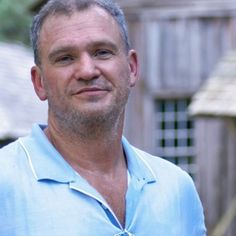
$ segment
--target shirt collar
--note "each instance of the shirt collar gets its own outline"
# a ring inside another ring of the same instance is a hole
[[[128,170],[131,176],[131,178],[136,178],[136,179],[145,183],[151,183],[156,181],[156,177],[152,170],[152,169],[148,163],[144,160],[144,155],[148,155],[147,154],[136,148],[131,145],[130,144],[125,137],[122,137],[122,143],[123,147],[126,157],[128,166]],[[144,154],[142,155],[141,156],[141,151]]]
[[[73,169],[64,159],[59,152],[55,149],[46,136],[43,131],[45,126],[34,124],[32,128],[32,132],[29,136],[19,139],[19,141],[24,150],[26,154],[33,173],[37,180],[51,180],[63,183],[75,182],[76,177],[77,179],[76,173]],[[127,160],[128,166],[128,170],[132,179],[133,177],[146,183],[155,182],[156,178],[152,171],[150,166],[145,162],[137,149],[130,145],[126,138],[122,137],[122,143],[123,147]]]
[[[30,135],[24,138],[20,138],[20,143],[24,150],[26,154],[33,173],[37,180],[52,180],[63,183],[67,183],[75,181],[76,174],[72,167],[66,162],[60,154],[53,146],[49,141],[43,131],[45,126],[34,124],[32,128],[32,131]]]

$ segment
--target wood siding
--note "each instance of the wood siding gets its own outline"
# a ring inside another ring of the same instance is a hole
[[[130,36],[133,47],[139,52],[140,76],[140,80],[134,92],[131,104],[128,108],[127,121],[126,123],[129,128],[125,133],[132,141],[136,145],[154,153],[155,148],[155,144],[152,139],[155,125],[153,117],[155,116],[154,103],[156,98],[170,98],[168,99],[191,97],[200,87],[210,74],[223,55],[229,51],[236,48],[236,5],[220,9],[211,7],[201,7],[195,8],[189,7],[183,8],[159,9],[153,8],[135,9],[126,9],[125,12],[129,24]],[[143,134],[138,138],[136,133]],[[137,131],[134,134],[133,130]]]
[[[199,13],[199,15],[191,16],[183,13],[179,15],[173,11],[173,15],[163,18],[157,16],[148,18],[145,13],[143,22],[145,31],[144,34],[146,39],[145,52],[145,66],[143,76],[151,93],[157,96],[168,96],[168,94],[172,97],[174,93],[181,96],[190,95],[197,91],[204,80],[206,80],[222,56],[236,47],[236,18],[232,13],[232,16],[224,15],[218,16],[218,14],[209,16]]]
[[[230,119],[200,118],[196,121],[195,137],[196,136],[197,163],[199,169],[196,181],[204,207],[207,224],[210,232],[210,230],[215,226],[219,219],[226,211],[232,200],[236,194],[236,161],[235,157],[236,151],[236,127],[235,122]],[[236,223],[229,230],[227,235],[234,236],[236,231]]]

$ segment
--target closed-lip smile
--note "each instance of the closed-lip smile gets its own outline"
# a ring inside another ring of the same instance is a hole
[[[89,93],[87,94],[91,93],[91,95],[94,94],[101,92],[107,92],[111,91],[111,89],[107,87],[102,87],[92,86],[90,87],[84,87],[80,89],[79,89],[73,93],[73,95],[77,95],[85,93]]]

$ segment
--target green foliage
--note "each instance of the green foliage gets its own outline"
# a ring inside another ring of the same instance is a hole
[[[32,4],[33,0],[0,0],[0,40],[3,41],[20,41],[26,44],[29,44],[29,30],[31,19],[31,15],[29,10],[29,6]]]

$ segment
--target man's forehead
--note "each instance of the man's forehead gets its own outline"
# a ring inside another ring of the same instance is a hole
[[[43,24],[42,25],[42,29],[46,22],[57,20],[57,19],[64,18],[65,18],[69,19],[76,15],[78,16],[83,15],[84,17],[87,15],[91,15],[91,14],[95,17],[101,17],[107,20],[112,23],[113,22],[115,22],[115,20],[113,16],[107,11],[101,7],[96,5],[92,5],[83,9],[72,9],[69,13],[69,11],[62,12],[62,11],[53,13],[48,15],[44,20]]]
[[[68,31],[69,36],[73,37],[73,35],[80,31],[82,33],[88,32],[91,28],[94,32],[99,31],[105,31],[110,34],[117,35],[119,34],[122,38],[119,26],[115,19],[107,12],[103,8],[95,6],[90,7],[80,11],[75,11],[68,15],[68,14],[55,13],[55,14],[49,16],[44,22],[41,29],[40,36],[40,41],[45,39],[45,37],[54,35],[54,37],[59,33]]]
[[[77,32],[81,32],[84,36],[85,32],[91,32],[91,30],[95,32],[104,31],[107,35],[107,33],[115,35],[121,34],[118,23],[116,21],[112,16],[100,7],[93,7],[80,11],[75,11],[69,15],[61,14],[57,14],[51,15],[47,18],[42,26],[40,36],[41,40],[50,35],[50,38],[53,34],[55,38],[57,36],[54,34],[59,34],[67,31],[68,36],[74,37],[72,36]]]

